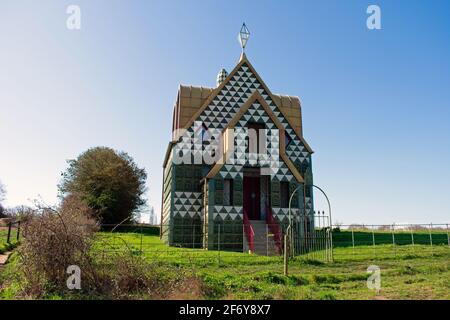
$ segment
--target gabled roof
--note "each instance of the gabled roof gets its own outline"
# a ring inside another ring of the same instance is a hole
[[[237,123],[249,108],[256,102],[260,103],[279,131],[280,136],[279,145],[280,147],[279,154],[282,159],[291,172],[294,176],[298,182],[304,182],[303,177],[289,158],[285,153],[284,135],[285,133],[283,126],[278,119],[273,113],[268,105],[265,100],[258,91],[255,91],[242,106],[227,126],[223,131],[223,134],[226,134],[227,130],[233,129]],[[218,161],[212,168],[206,176],[206,178],[213,178],[220,170],[226,163],[230,156],[229,148],[225,147],[224,150],[221,161]],[[232,143],[233,139],[228,139],[229,142]]]
[[[175,104],[173,108],[173,128],[176,129],[185,127],[187,123],[192,117],[202,106],[206,100],[211,94],[216,89],[206,87],[192,86],[180,85],[178,91],[177,98]]]
[[[208,96],[201,106],[192,116],[189,121],[185,121],[184,129],[189,129],[193,124],[196,119],[198,119],[203,112],[208,107],[220,91],[226,86],[239,70],[243,64],[246,64],[271,99],[277,107],[279,111],[293,129],[298,138],[302,141],[309,153],[313,153],[313,151],[303,138],[302,134],[301,113],[301,106],[299,98],[295,97],[276,95],[272,94],[267,86],[256,71],[247,58],[245,54],[242,54],[239,63],[234,68],[223,82],[216,88],[211,90]],[[179,137],[174,136],[172,140],[176,141]]]

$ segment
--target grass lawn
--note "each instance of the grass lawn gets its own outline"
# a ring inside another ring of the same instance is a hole
[[[188,268],[203,279],[208,298],[217,299],[235,298],[240,299],[450,299],[450,247],[445,244],[426,245],[422,244],[394,246],[390,244],[353,246],[342,246],[334,249],[335,262],[331,263],[324,263],[314,259],[312,255],[293,258],[289,264],[289,276],[283,276],[283,264],[281,256],[267,257],[241,253],[210,251],[206,250],[168,247],[160,241],[158,236],[133,233],[99,233],[95,249],[100,254],[106,255],[113,251],[130,250],[135,254],[143,254],[149,261]],[[381,291],[378,295],[367,287],[367,267],[376,264],[381,270]]]
[[[423,244],[403,245],[382,244],[378,245],[340,246],[334,249],[334,262],[326,263],[314,258],[314,254],[297,257],[289,261],[289,276],[283,276],[283,262],[281,257],[275,256],[268,257],[242,253],[170,247],[162,243],[157,235],[129,232],[99,232],[93,248],[95,256],[108,258],[113,252],[128,251],[135,255],[143,255],[148,262],[167,267],[177,273],[180,268],[190,274],[194,274],[202,280],[202,298],[211,299],[431,299],[450,299],[450,247],[446,244],[436,244],[432,246]],[[14,298],[18,288],[18,283],[12,280],[18,272],[18,258],[15,254],[0,275],[0,299],[4,298],[9,299]],[[377,265],[381,271],[381,290],[379,294],[367,288],[367,268],[371,265]],[[48,298],[75,298],[57,295]]]

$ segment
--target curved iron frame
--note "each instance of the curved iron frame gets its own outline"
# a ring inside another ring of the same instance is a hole
[[[302,186],[304,190],[303,197],[305,200],[305,195],[306,187],[314,187],[318,189],[325,197],[327,201],[329,209],[330,231],[330,242],[331,256],[333,260],[333,247],[332,230],[333,228],[332,219],[331,204],[327,195],[324,191],[324,190],[317,186],[313,184],[308,185],[304,184],[303,185],[299,185],[292,193],[289,200],[289,224],[286,230],[287,235],[290,231],[291,232],[292,227],[291,210],[291,202],[296,192],[297,192]],[[292,241],[292,237],[290,237],[290,241]],[[304,202],[304,206],[305,208],[305,204]]]

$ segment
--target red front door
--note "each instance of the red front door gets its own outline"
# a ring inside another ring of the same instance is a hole
[[[260,177],[245,177],[243,182],[244,186],[244,208],[250,220],[260,220]]]

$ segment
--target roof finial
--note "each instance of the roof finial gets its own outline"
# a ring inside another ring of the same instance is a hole
[[[244,53],[246,45],[248,41],[250,34],[250,33],[245,23],[243,23],[243,24],[240,31],[238,39],[242,49],[242,53]]]
[[[217,87],[227,78],[228,74],[228,72],[224,69],[222,68],[219,72],[217,76],[217,80],[216,81]]]

